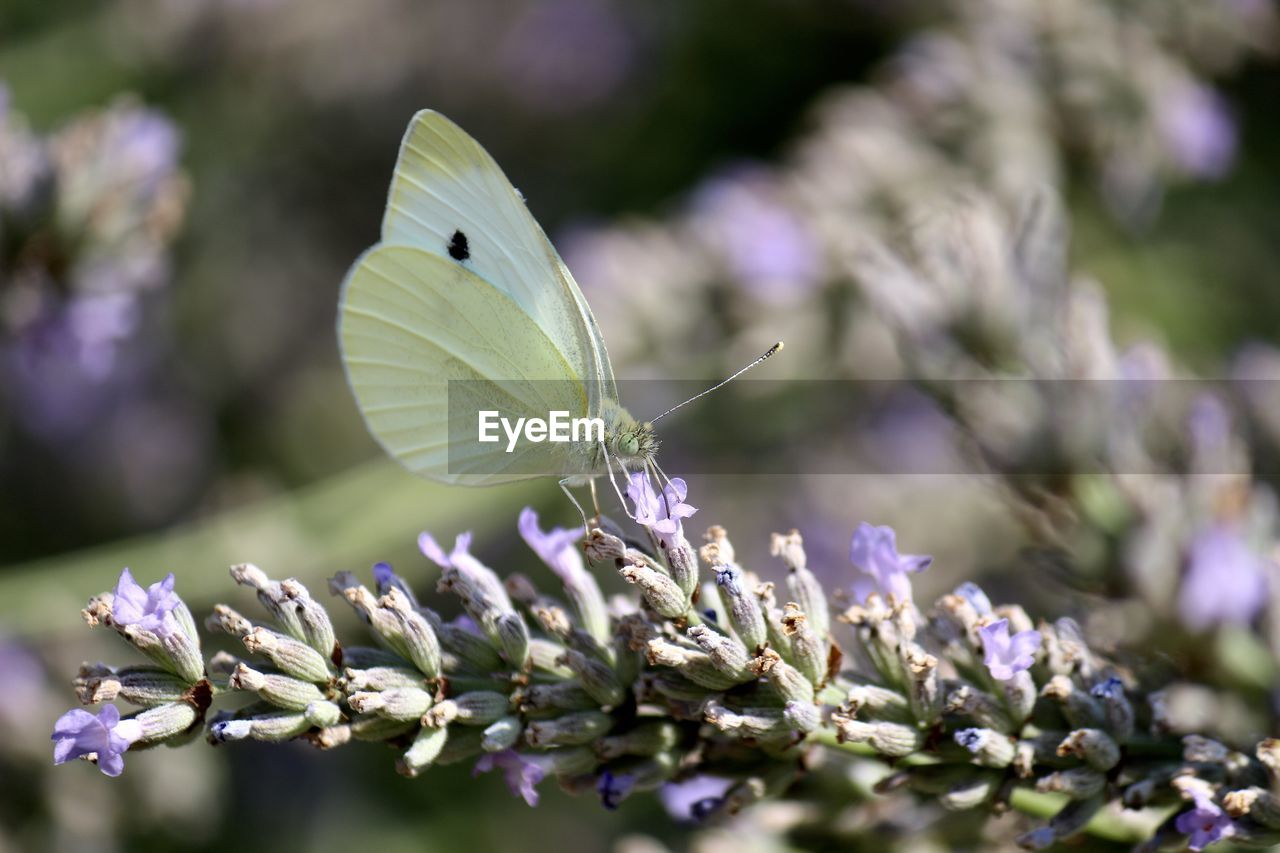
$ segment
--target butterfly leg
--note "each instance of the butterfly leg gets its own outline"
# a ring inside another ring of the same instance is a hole
[[[588,481],[591,494],[592,503],[595,513],[593,520],[594,526],[599,526],[602,515],[599,502],[596,481],[594,477]]]
[[[558,481],[560,488],[579,512],[582,518],[584,529],[591,530],[585,511],[571,491],[568,484],[572,478],[567,477]],[[595,492],[594,485],[594,480],[592,480],[592,486],[593,500]]]
[[[618,497],[624,513],[633,520],[635,517],[628,511],[625,499],[616,479],[615,478],[612,466],[613,462],[608,455],[607,447],[603,441],[600,441],[600,448],[604,457],[606,470],[614,490]]]

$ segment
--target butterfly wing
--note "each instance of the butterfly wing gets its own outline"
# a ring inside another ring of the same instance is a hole
[[[369,430],[388,453],[412,472],[450,483],[489,485],[537,476],[583,474],[586,459],[572,457],[574,444],[522,442],[515,453],[507,453],[505,437],[493,444],[475,442],[478,409],[495,409],[510,417],[546,416],[554,410],[568,411],[574,417],[587,416],[590,402],[580,376],[542,326],[508,295],[460,263],[414,246],[378,245],[359,257],[343,285],[338,332],[347,376]]]
[[[382,226],[382,242],[388,244],[412,245],[469,269],[509,298],[541,329],[576,375],[585,381],[590,413],[599,415],[606,399],[616,400],[617,393],[609,360],[599,328],[579,287],[521,198],[492,157],[471,136],[441,114],[427,110],[416,113],[402,142]]]

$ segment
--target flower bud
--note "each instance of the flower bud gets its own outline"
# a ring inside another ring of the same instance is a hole
[[[1106,727],[1116,739],[1123,742],[1132,735],[1134,727],[1134,711],[1125,694],[1124,686],[1120,679],[1111,677],[1095,685],[1090,691],[1090,695],[1099,702],[1103,711]]]
[[[384,690],[380,692],[360,692],[351,694],[346,702],[358,714],[376,713],[394,720],[419,720],[433,705],[433,695],[418,687],[401,687]]]
[[[321,729],[337,725],[342,718],[342,709],[336,704],[326,700],[321,700],[309,704],[304,710],[305,719],[313,726]]]
[[[899,722],[909,722],[913,720],[907,699],[898,692],[875,685],[856,685],[848,691],[842,712],[851,717],[858,715],[864,711],[872,717]]]
[[[782,660],[781,656],[771,649],[766,648],[751,661],[750,668],[754,675],[766,677],[785,701],[814,704],[814,685],[794,667]]]
[[[689,609],[689,597],[668,575],[643,563],[632,562],[620,567],[620,573],[627,582],[639,586],[645,599],[655,612],[666,618],[679,618]]]
[[[1265,788],[1252,787],[1227,793],[1223,799],[1223,807],[1234,818],[1248,817],[1259,824],[1272,829],[1280,829],[1280,797]]]
[[[416,670],[395,666],[375,666],[363,669],[347,668],[344,672],[342,687],[346,692],[367,691],[377,692],[398,687],[424,687],[423,674]]]
[[[691,597],[698,587],[699,575],[696,555],[692,547],[684,537],[680,535],[672,543],[672,547],[666,551],[666,559],[671,572],[671,577],[682,591],[686,597]]]
[[[865,722],[855,720],[836,711],[831,717],[839,742],[863,743],[867,744],[880,754],[891,757],[905,756],[920,749],[924,743],[924,733],[914,726],[885,721]]]
[[[1041,691],[1041,696],[1053,700],[1058,706],[1066,720],[1075,728],[1101,728],[1104,724],[1104,713],[1098,702],[1087,692],[1079,689],[1073,681],[1065,676],[1057,675],[1052,677]]]
[[[397,765],[397,773],[412,778],[417,776],[437,760],[449,737],[448,730],[444,728],[421,728],[416,736],[412,744],[403,754]]]
[[[966,684],[961,684],[948,694],[944,709],[949,713],[966,715],[981,727],[1006,732],[1012,731],[1013,725],[1003,707],[996,699],[983,691]]]
[[[748,651],[754,651],[768,642],[767,628],[760,603],[747,587],[741,569],[729,564],[720,564],[713,567],[721,601],[735,632]]]
[[[142,666],[121,668],[117,670],[103,664],[93,665],[84,664],[80,669],[79,674],[74,683],[78,697],[84,704],[93,704],[110,701],[119,698],[136,705],[146,707],[182,700],[190,686],[182,677],[163,669]]]
[[[818,707],[812,703],[793,701],[786,701],[783,710],[783,718],[792,728],[806,734],[816,730],[821,724],[821,714]]]
[[[1007,706],[1016,723],[1020,724],[1030,717],[1033,710],[1038,693],[1032,677],[1028,671],[1016,671],[1011,678],[1001,683]]]
[[[582,710],[595,707],[595,701],[582,685],[575,682],[566,681],[549,684],[534,684],[524,689],[520,697],[520,709],[527,713],[554,710]]]
[[[469,726],[485,726],[510,713],[511,701],[507,695],[493,691],[470,691],[446,700],[441,705],[452,704],[454,709],[450,713],[450,720]]]
[[[681,647],[661,638],[655,638],[649,641],[647,648],[647,658],[651,666],[666,666],[677,670],[690,681],[712,690],[725,690],[737,684],[739,680],[726,675],[715,665],[706,653]]]
[[[171,702],[147,709],[137,714],[134,718],[141,726],[140,743],[157,743],[186,732],[199,721],[200,712],[188,702]]]
[[[312,702],[324,700],[324,696],[315,684],[285,675],[271,673],[267,674],[253,669],[246,664],[240,663],[232,673],[229,684],[232,689],[251,691],[267,702],[278,707],[302,711]]]
[[[949,811],[961,811],[976,808],[986,803],[995,795],[999,785],[999,777],[989,772],[976,773],[969,779],[954,785],[938,796],[938,804]]]
[[[610,761],[626,756],[649,757],[673,748],[680,742],[680,733],[675,725],[667,721],[643,723],[623,733],[603,737],[595,742],[594,747],[597,755],[604,761]]]
[[[1077,729],[1069,734],[1057,748],[1057,755],[1064,757],[1073,756],[1080,758],[1092,768],[1105,773],[1119,763],[1121,755],[1119,746],[1107,733],[1099,729]]]
[[[687,635],[708,657],[717,670],[735,680],[747,680],[752,676],[747,670],[750,656],[747,649],[736,638],[720,633],[705,625],[698,625],[687,628]]]
[[[210,728],[210,740],[214,743],[250,738],[263,741],[274,742],[288,740],[305,732],[313,725],[301,711],[268,712],[238,719],[224,719],[214,723]]]
[[[526,741],[533,747],[570,746],[588,744],[608,732],[614,722],[612,717],[600,711],[584,711],[566,714],[554,719],[529,722],[526,731]]]
[[[965,748],[972,754],[975,763],[992,768],[1003,768],[1012,763],[1016,750],[1015,741],[1010,736],[990,729],[968,728],[956,732],[954,736],[956,743]]]
[[[625,692],[614,671],[605,664],[574,649],[568,649],[560,659],[561,663],[567,666],[577,676],[586,692],[594,699],[597,705],[606,710],[610,709],[620,704],[625,699]]]
[[[483,731],[481,749],[485,752],[497,752],[514,747],[523,732],[523,724],[518,716],[505,716],[489,724]]]
[[[410,599],[394,586],[380,601],[380,605],[391,612],[397,623],[399,639],[398,646],[402,648],[406,657],[429,679],[439,678],[441,671],[441,651],[440,642],[429,621],[414,608]]]
[[[278,669],[292,676],[315,683],[327,683],[332,678],[327,659],[314,649],[294,639],[262,627],[257,627],[241,639],[249,652],[265,655]]]
[[[900,649],[902,667],[907,677],[907,695],[915,720],[929,724],[936,722],[942,713],[944,701],[940,680],[937,673],[938,661],[934,656],[929,654],[916,642],[903,642]]]
[[[526,666],[529,656],[530,636],[527,626],[519,613],[511,612],[499,617],[496,624],[496,632],[503,655],[510,666],[517,670],[523,670]]]
[[[772,534],[771,553],[780,557],[790,570],[787,579],[788,590],[800,609],[807,617],[810,630],[822,641],[830,634],[830,619],[827,595],[814,573],[807,568],[807,559],[799,531],[793,530],[786,535]]]
[[[720,730],[735,737],[774,738],[788,736],[793,729],[792,725],[784,716],[783,709],[775,707],[730,708],[721,702],[713,699],[707,702],[704,709],[704,720]]]
[[[1094,797],[1102,793],[1106,784],[1106,777],[1092,768],[1081,767],[1057,771],[1039,779],[1036,784],[1036,790],[1042,793],[1051,792],[1062,793],[1074,800],[1082,800]]]

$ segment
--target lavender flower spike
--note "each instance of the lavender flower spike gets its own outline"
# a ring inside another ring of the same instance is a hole
[[[853,565],[866,576],[855,583],[855,595],[859,601],[865,602],[867,595],[874,591],[887,598],[891,596],[900,602],[910,602],[912,598],[911,584],[906,574],[923,571],[932,563],[932,556],[898,554],[895,531],[887,526],[874,526],[862,521],[853,535],[850,547],[850,559]]]
[[[101,771],[107,776],[116,777],[122,773],[124,766],[123,754],[142,734],[142,725],[135,719],[121,720],[119,709],[113,705],[106,705],[95,715],[83,709],[73,709],[62,715],[55,723],[52,738],[55,742],[53,763],[58,764],[84,756],[94,756]]]
[[[647,471],[631,472],[626,492],[635,506],[635,521],[649,529],[668,551],[677,539],[683,539],[682,519],[693,515],[698,509],[684,502],[688,492],[686,482],[680,478],[672,479],[660,494],[656,493]]]
[[[175,578],[172,572],[162,581],[151,584],[146,590],[134,580],[128,568],[124,568],[121,574],[114,592],[112,608],[112,620],[121,627],[132,625],[159,635],[168,633],[177,626],[172,613],[182,602],[174,590]]]
[[[993,678],[1002,681],[1011,680],[1016,673],[1029,669],[1034,661],[1034,655],[1041,643],[1041,634],[1034,630],[1022,631],[1010,637],[1008,619],[1001,619],[979,628],[979,632],[984,650],[984,662]]]
[[[506,783],[513,796],[521,796],[530,807],[537,807],[539,800],[539,794],[535,786],[546,776],[546,770],[540,762],[535,759],[525,756],[511,749],[482,755],[474,766],[472,774],[474,776],[500,768],[504,773]]]
[[[1205,847],[1232,835],[1234,831],[1234,826],[1231,820],[1220,807],[1205,796],[1196,796],[1194,808],[1181,814],[1176,818],[1175,825],[1178,831],[1188,835],[1188,848],[1193,851],[1200,851]]]

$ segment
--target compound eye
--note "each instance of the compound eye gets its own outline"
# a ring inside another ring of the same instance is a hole
[[[626,434],[620,438],[619,445],[619,450],[621,454],[628,456],[636,456],[639,452],[639,439],[633,434]]]

